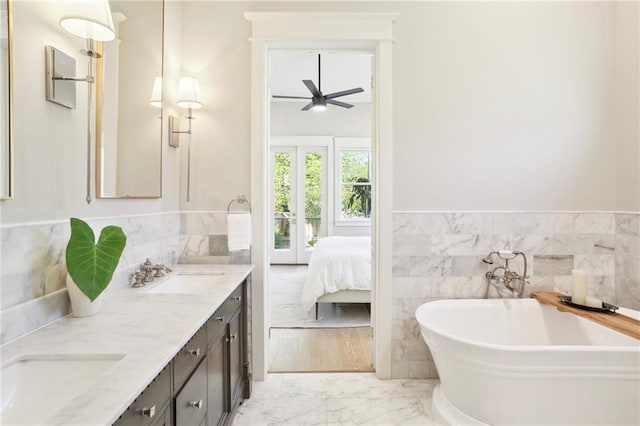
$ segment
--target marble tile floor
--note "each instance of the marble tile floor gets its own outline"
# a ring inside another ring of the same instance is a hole
[[[380,380],[372,373],[289,373],[287,374],[268,374],[266,381],[255,381],[252,397],[240,406],[233,422],[233,426],[262,426],[350,425],[420,425],[424,426],[441,425],[436,419],[431,409],[431,397],[434,387],[438,384],[438,380],[418,380],[414,379]]]

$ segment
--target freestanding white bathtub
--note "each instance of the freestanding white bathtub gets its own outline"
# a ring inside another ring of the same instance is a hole
[[[562,312],[549,305],[543,305],[533,299],[495,299],[491,300],[445,300],[430,302],[419,307],[416,312],[422,335],[432,353],[441,381],[433,395],[433,407],[436,414],[448,424],[532,425],[640,425],[640,341],[575,315]],[[624,314],[640,318],[640,312],[620,309]]]

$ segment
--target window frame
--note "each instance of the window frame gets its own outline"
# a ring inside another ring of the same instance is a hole
[[[344,183],[342,180],[342,174],[341,153],[346,151],[357,152],[367,152],[369,156],[369,176],[370,182],[366,184],[350,183],[346,183],[352,186],[361,186],[370,185],[373,193],[373,174],[372,165],[373,167],[371,140],[370,138],[335,138],[334,159],[334,171],[335,175],[334,182],[334,226],[338,227],[355,226],[371,226],[371,217],[365,218],[344,218],[342,208],[342,190]]]

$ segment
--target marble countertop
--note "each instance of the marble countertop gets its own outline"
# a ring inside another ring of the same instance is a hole
[[[3,365],[23,357],[54,356],[64,357],[69,356],[124,355],[124,357],[107,370],[94,385],[68,403],[55,415],[44,423],[48,425],[111,425],[168,363],[253,269],[253,265],[178,265],[165,279],[177,274],[214,274],[223,272],[224,279],[216,280],[208,292],[197,296],[186,294],[149,294],[144,291],[163,281],[159,279],[141,289],[124,289],[105,296],[100,313],[91,317],[81,318],[65,317],[19,339],[0,347],[0,354]]]

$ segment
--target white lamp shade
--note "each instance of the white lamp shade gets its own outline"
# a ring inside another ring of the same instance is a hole
[[[202,104],[199,100],[199,82],[197,78],[188,76],[180,77],[178,88],[177,106],[181,108],[189,108],[194,109],[201,108]]]
[[[70,14],[60,20],[61,27],[70,33],[83,38],[99,41],[112,41],[115,37],[114,25],[108,0],[75,0],[71,2],[70,8],[73,8]]]
[[[150,105],[159,108],[163,107],[162,106],[162,91],[163,87],[162,82],[162,77],[156,77],[154,81],[152,92],[150,100]]]

